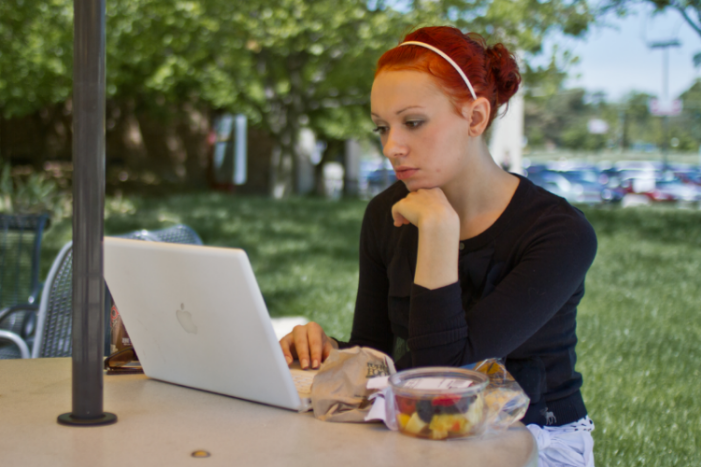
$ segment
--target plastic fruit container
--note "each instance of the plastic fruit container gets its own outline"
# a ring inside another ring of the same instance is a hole
[[[488,383],[488,377],[481,373],[465,369],[445,367],[431,367],[403,371],[390,376],[389,381],[394,396],[396,421],[400,432],[414,437],[438,440],[474,436],[482,433],[485,427],[487,406],[484,401],[484,390]]]

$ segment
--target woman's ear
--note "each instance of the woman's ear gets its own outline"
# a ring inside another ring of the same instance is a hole
[[[463,104],[462,111],[463,117],[467,119],[469,123],[469,132],[470,136],[481,136],[485,131],[489,122],[489,118],[491,113],[491,105],[487,99],[483,97],[480,97],[475,100],[464,105]]]

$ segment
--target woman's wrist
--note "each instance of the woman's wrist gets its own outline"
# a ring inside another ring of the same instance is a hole
[[[447,239],[451,237],[455,237],[456,242],[459,241],[460,220],[458,215],[449,204],[428,212],[421,217],[417,226],[419,233],[441,239]]]
[[[434,213],[438,217],[431,220],[431,216],[419,225],[419,241],[417,259],[417,265],[414,282],[418,285],[432,290],[452,284],[458,280],[457,265],[458,261],[459,229],[459,219],[456,213]]]

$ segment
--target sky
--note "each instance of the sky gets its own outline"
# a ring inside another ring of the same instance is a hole
[[[632,90],[647,92],[659,96],[663,93],[663,51],[659,49],[652,50],[647,47],[648,42],[675,39],[681,41],[681,47],[669,48],[669,98],[675,98],[691,86],[696,78],[701,77],[701,69],[695,69],[692,60],[694,54],[701,51],[701,37],[685,21],[679,13],[671,11],[653,16],[651,8],[639,4],[635,6],[637,13],[625,18],[617,18],[614,14],[604,18],[606,24],[592,27],[584,39],[573,39],[560,36],[550,37],[546,44],[545,50],[550,50],[556,42],[560,48],[567,48],[581,60],[569,70],[570,77],[565,87],[582,87],[590,91],[605,91],[608,100],[618,100]]]

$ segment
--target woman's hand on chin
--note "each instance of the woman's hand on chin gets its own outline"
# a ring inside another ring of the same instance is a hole
[[[419,189],[410,193],[404,198],[396,203],[392,208],[392,214],[395,226],[399,227],[408,224],[412,224],[416,226],[420,229],[423,227],[441,227],[451,230],[451,228],[457,229],[459,234],[459,218],[457,214],[450,204],[443,191],[439,188],[429,188],[425,189]]]
[[[419,229],[419,242],[417,258],[417,266],[414,280],[416,284],[430,289],[434,289],[452,284],[458,280],[457,266],[460,229],[460,221],[459,217],[440,188],[428,188],[411,192],[392,207],[392,216],[396,227],[408,224],[414,224]]]

